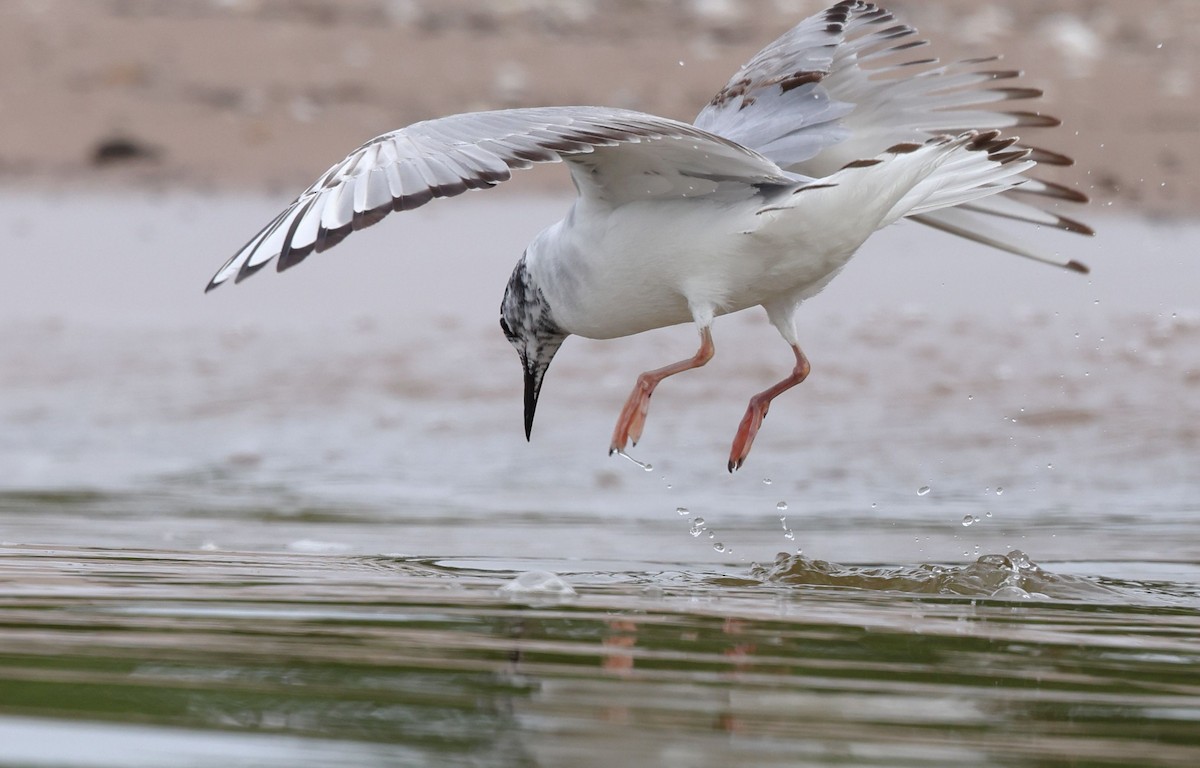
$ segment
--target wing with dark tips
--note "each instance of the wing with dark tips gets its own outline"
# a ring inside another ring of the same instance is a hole
[[[457,196],[469,190],[489,188],[509,179],[512,170],[565,160],[570,162],[582,195],[600,197],[610,204],[647,197],[686,194],[689,188],[728,181],[748,185],[792,183],[793,177],[759,153],[694,126],[634,111],[589,107],[551,107],[461,114],[418,123],[369,141],[326,172],[224,264],[208,285],[207,291],[232,278],[238,282],[277,258],[277,269],[284,270],[314,253],[333,247],[352,232],[378,222],[389,213],[417,208],[436,198]],[[640,177],[654,177],[651,185]]]
[[[933,136],[994,129],[1047,128],[1059,125],[1059,121],[1036,110],[1009,108],[1012,104],[1041,98],[1041,90],[1016,84],[1020,71],[995,66],[999,56],[979,57],[947,64],[913,52],[928,45],[913,27],[898,22],[893,14],[872,2],[845,0],[807,19],[757,53],[699,113],[695,124],[759,151],[786,170],[820,179],[856,163],[868,162],[891,147],[906,143],[921,143]],[[1019,221],[1054,227],[1071,232],[1091,234],[1089,227],[1053,211],[1061,203],[1085,203],[1088,197],[1076,190],[1027,177],[1027,183],[970,205],[917,216],[913,219],[959,236],[1015,253],[1028,254],[1005,233],[986,231],[984,221]],[[1073,162],[1065,155],[1020,143],[1012,151],[1029,151],[1028,159],[1044,165],[1069,165]]]

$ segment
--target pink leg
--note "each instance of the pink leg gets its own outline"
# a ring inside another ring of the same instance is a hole
[[[624,450],[628,441],[636,445],[642,434],[651,396],[659,383],[667,377],[705,365],[713,357],[714,349],[710,328],[705,327],[701,329],[701,346],[692,358],[641,374],[623,408],[615,427],[609,454]]]
[[[792,374],[772,387],[752,397],[747,410],[740,424],[732,445],[728,467],[731,473],[742,466],[750,451],[752,444],[773,399],[787,390],[804,381],[811,369],[810,363],[797,345],[792,345],[797,360]]]

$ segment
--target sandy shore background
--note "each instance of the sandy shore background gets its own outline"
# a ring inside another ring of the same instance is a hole
[[[366,138],[420,119],[465,110],[539,104],[596,103],[632,107],[688,120],[746,58],[796,21],[828,4],[823,0],[235,0],[10,0],[0,6],[0,184],[40,182],[98,185],[126,182],[290,194]],[[1025,69],[1028,83],[1046,89],[1045,110],[1067,124],[1040,142],[1077,157],[1078,165],[1053,176],[1089,191],[1099,203],[1154,213],[1192,214],[1200,203],[1197,79],[1200,74],[1200,4],[1191,0],[1015,0],[1001,4],[944,0],[887,4],[905,20],[918,26],[944,60],[1002,51],[1007,64]],[[565,185],[565,174],[543,173],[527,184]]]

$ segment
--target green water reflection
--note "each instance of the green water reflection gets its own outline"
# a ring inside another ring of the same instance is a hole
[[[713,572],[669,576],[648,587],[630,574],[581,573],[568,576],[580,594],[572,600],[513,602],[495,591],[514,573],[422,561],[282,555],[183,554],[13,548],[0,553],[0,731],[16,736],[0,753],[11,764],[87,765],[124,764],[153,733],[189,733],[204,739],[175,738],[177,765],[230,763],[193,746],[252,736],[274,746],[260,754],[241,745],[234,751],[252,764],[312,757],[330,743],[365,764],[514,765],[597,764],[1098,765],[1193,765],[1200,756],[1200,611],[1186,599],[1136,602],[1133,586],[1107,585],[1108,602],[1048,599],[1022,603],[766,582]],[[92,736],[139,725],[106,761],[79,743],[20,744],[46,725],[90,724]]]

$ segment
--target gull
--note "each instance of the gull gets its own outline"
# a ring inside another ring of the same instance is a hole
[[[1086,274],[1086,266],[1029,250],[993,224],[1014,221],[1092,235],[1090,227],[1049,210],[1061,202],[1086,203],[1081,191],[1031,176],[1036,165],[1070,165],[1070,158],[1000,134],[1003,129],[1056,126],[1060,122],[1039,112],[1007,109],[1009,102],[1039,98],[1042,91],[1009,83],[1021,72],[994,68],[995,56],[943,64],[934,58],[913,58],[911,51],[928,44],[891,13],[871,2],[844,0],[801,22],[751,58],[689,123],[629,110],[590,106],[545,107],[476,112],[426,120],[370,140],[332,167],[225,263],[206,288],[244,279],[273,261],[280,272],[394,212],[505,182],[514,169],[564,161],[579,193],[565,217],[533,238],[510,276],[500,308],[500,329],[516,350],[524,372],[524,428],[529,440],[544,376],[568,335],[608,340],[691,321],[699,331],[699,347],[691,357],[641,374],[620,413],[610,443],[610,455],[641,439],[651,397],[664,378],[705,365],[715,354],[712,325],[716,317],[758,306],[790,347],[795,361],[789,376],[752,397],[729,450],[728,471],[741,468],[774,398],[805,380],[811,367],[800,346],[794,317],[801,303],[825,288],[872,233],[904,219],[1020,256]]]

